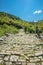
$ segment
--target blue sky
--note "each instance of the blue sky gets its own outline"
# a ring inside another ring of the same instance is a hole
[[[0,11],[2,11],[10,13],[19,17],[27,21],[32,21],[35,20],[33,21],[42,20],[43,18],[43,0],[0,0]]]

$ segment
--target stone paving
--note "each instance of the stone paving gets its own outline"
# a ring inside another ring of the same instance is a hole
[[[37,60],[37,61],[40,61],[40,58],[41,58],[41,60],[43,60],[43,40],[42,41],[40,39],[35,36],[36,34],[31,34],[29,33],[29,34],[25,34],[25,32],[21,29],[18,34],[7,34],[7,36],[3,36],[0,38],[0,55],[2,53],[4,54],[4,53],[7,53],[7,54],[20,54],[20,55],[25,55],[23,57],[20,57],[17,63],[15,63],[17,65],[18,64],[18,65],[21,65],[22,64],[23,65],[23,63],[21,63],[21,61],[23,61],[23,60],[26,61],[25,59],[28,59],[28,61],[30,56],[32,57],[31,57],[29,62],[31,62],[31,63],[29,63],[27,62],[27,65],[35,65],[35,63],[32,62]],[[10,62],[6,62],[6,65],[9,65],[12,64],[11,61]],[[15,60],[16,56],[13,56],[13,60]],[[4,59],[8,60],[9,56],[7,58],[5,57]],[[40,63],[38,63],[36,65],[41,65]],[[0,62],[2,62],[3,61],[2,58]],[[12,56],[10,57],[11,60]],[[26,65],[25,62],[24,65]],[[20,62],[19,61],[20,60]],[[7,64],[7,63],[9,63]],[[43,65],[43,63],[42,64]],[[24,58],[25,57],[25,58]],[[32,63],[33,63],[33,64]],[[14,65],[14,64],[13,65]]]

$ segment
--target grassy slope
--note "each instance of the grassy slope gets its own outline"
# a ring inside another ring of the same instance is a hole
[[[0,12],[0,36],[4,35],[6,33],[17,33],[20,28],[27,26],[28,26],[30,25],[19,18],[20,17],[14,16],[4,12]]]
[[[26,27],[27,30],[28,28],[28,32],[33,32],[31,31],[35,32],[35,25],[38,24],[36,25],[40,28],[38,29],[42,31],[41,29],[43,28],[43,21],[39,21],[38,23],[27,23],[29,22],[24,21],[18,17],[4,12],[0,12],[0,36],[4,35],[6,33],[15,33],[19,32],[19,29],[22,28]]]

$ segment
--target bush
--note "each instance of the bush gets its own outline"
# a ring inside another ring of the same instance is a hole
[[[0,29],[0,36],[5,35],[7,33],[18,33],[18,29],[13,26],[9,26],[5,24],[1,26]]]
[[[35,33],[35,28],[33,27],[29,27],[28,30],[29,33]]]

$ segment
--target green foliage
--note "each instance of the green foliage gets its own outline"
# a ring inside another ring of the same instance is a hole
[[[18,29],[16,27],[12,26],[8,26],[7,24],[3,24],[0,28],[0,36],[5,35],[5,33],[15,33],[13,34],[18,33]]]
[[[25,34],[27,32],[27,28],[25,26],[24,30]]]
[[[19,29],[23,28],[25,32],[31,33],[35,33],[36,31],[36,26],[38,26],[38,29],[40,33],[43,33],[43,20],[36,22],[31,22],[33,23],[27,22],[25,21],[16,16],[3,12],[0,12],[0,36],[5,35],[5,33],[18,33],[19,31]]]

